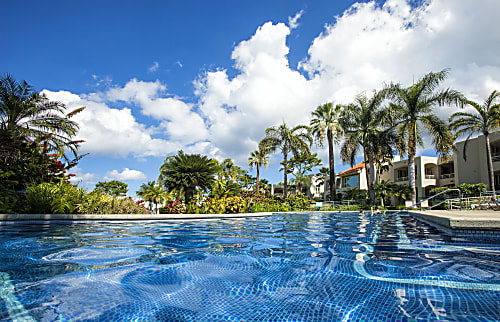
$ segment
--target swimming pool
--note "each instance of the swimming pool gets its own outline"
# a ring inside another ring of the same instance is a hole
[[[417,222],[406,214],[375,215],[352,213],[323,213],[315,212],[240,219],[145,222],[75,222],[71,224],[51,223],[40,225],[19,222],[0,225],[0,320],[51,320],[225,321],[348,321],[357,320],[376,321],[439,320],[466,321],[500,321],[500,245],[448,237],[431,227]]]

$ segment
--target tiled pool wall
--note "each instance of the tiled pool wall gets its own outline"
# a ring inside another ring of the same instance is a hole
[[[452,232],[453,236],[457,237],[461,237],[473,239],[488,240],[496,240],[500,241],[500,230],[496,230],[474,229],[452,229]]]
[[[444,233],[451,236],[456,237],[465,238],[473,240],[487,240],[500,241],[500,229],[496,229],[492,228],[491,229],[485,228],[463,228],[465,229],[447,227],[433,220],[429,220],[417,214],[409,212],[409,214],[414,218],[420,221],[430,225],[438,229]]]

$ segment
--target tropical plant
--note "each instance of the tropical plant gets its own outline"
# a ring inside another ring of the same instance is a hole
[[[149,181],[148,183],[142,184],[136,194],[145,200],[149,202],[151,212],[153,212],[152,205],[153,203],[155,207],[154,213],[158,213],[158,204],[164,201],[168,201],[173,199],[173,196],[163,189],[163,187],[154,181]]]
[[[299,193],[302,193],[302,188],[305,184],[310,186],[311,178],[306,174],[314,168],[322,165],[321,159],[317,158],[317,153],[312,154],[307,152],[300,152],[296,155],[292,156],[289,161],[289,165],[288,169],[289,173],[295,175],[295,184],[297,185]],[[285,169],[283,167],[280,171]],[[281,164],[283,165],[283,161]]]
[[[18,82],[10,74],[5,74],[0,79],[0,129],[2,142],[0,150],[0,159],[4,159],[6,153],[17,155],[18,145],[24,142],[35,142],[43,145],[50,151],[55,151],[58,155],[69,161],[65,153],[68,148],[76,157],[80,141],[76,141],[72,139],[76,134],[79,128],[78,124],[70,118],[76,114],[82,111],[84,107],[78,108],[65,115],[66,107],[63,103],[49,100],[46,96],[35,91],[26,81]]]
[[[449,119],[450,123],[450,129],[455,132],[456,137],[467,134],[468,135],[464,143],[463,154],[464,161],[466,159],[466,149],[468,141],[473,134],[479,133],[484,135],[486,148],[486,157],[488,173],[488,189],[495,191],[494,182],[494,174],[490,143],[489,134],[500,127],[500,104],[495,102],[500,96],[500,92],[494,90],[482,104],[469,100],[464,100],[464,103],[471,106],[474,110],[474,112],[457,112],[451,115]]]
[[[169,202],[165,207],[160,208],[160,213],[163,214],[180,214],[185,213],[186,209],[186,207],[180,201],[176,200]]]
[[[216,179],[213,184],[211,188],[210,196],[215,198],[230,197],[238,195],[241,191],[241,190],[240,186],[231,180],[227,180],[220,178],[222,179]]]
[[[386,86],[383,92],[387,98],[391,100],[392,117],[396,120],[396,132],[399,140],[398,147],[400,154],[408,153],[408,162],[409,184],[413,191],[412,196],[412,203],[416,204],[417,193],[416,186],[415,157],[417,145],[418,144],[423,146],[422,135],[422,127],[429,133],[437,152],[441,154],[445,154],[451,149],[453,138],[449,131],[446,123],[434,114],[434,107],[446,104],[452,104],[461,105],[464,99],[461,93],[452,89],[448,89],[436,91],[441,82],[445,80],[448,74],[448,68],[436,73],[430,72],[424,76],[411,86],[405,88],[398,84],[392,83]]]
[[[126,183],[116,180],[113,180],[109,181],[101,181],[97,183],[96,182],[95,189],[100,190],[105,193],[110,195],[111,196],[125,196],[128,190],[128,186]]]
[[[211,188],[217,171],[217,165],[213,159],[197,154],[185,154],[182,150],[176,155],[167,157],[164,163],[160,168],[160,183],[170,192],[178,192],[183,194],[186,205],[192,199],[197,189],[206,190]]]
[[[266,150],[262,149],[259,148],[251,153],[249,158],[248,159],[248,164],[250,168],[251,169],[256,168],[256,187],[255,191],[260,192],[259,188],[260,174],[260,166],[264,165],[267,168],[269,164],[269,159],[267,155],[268,154]]]
[[[349,189],[344,192],[344,197],[343,199],[356,201],[356,202],[360,203],[364,203],[366,200],[367,196],[367,192],[366,190],[362,190],[356,187]]]
[[[320,145],[323,146],[325,142],[325,135],[327,140],[329,155],[329,169],[330,185],[330,200],[336,200],[335,185],[334,145],[337,142],[338,138],[342,133],[342,128],[340,125],[339,121],[341,110],[340,104],[333,108],[333,103],[327,103],[317,107],[312,113],[313,118],[310,122],[310,128],[312,134]]]
[[[268,150],[272,152],[279,150],[283,154],[284,180],[284,198],[286,199],[288,191],[287,189],[288,159],[288,154],[292,153],[296,156],[300,151],[305,152],[309,152],[309,147],[312,143],[312,136],[308,133],[309,129],[306,125],[299,125],[292,128],[289,128],[283,120],[283,124],[273,127],[267,128],[265,132],[266,136],[259,144],[259,149]]]
[[[357,95],[354,103],[344,106],[341,117],[341,123],[345,137],[344,141],[341,147],[341,157],[344,162],[350,162],[351,166],[354,165],[356,155],[362,150],[364,161],[366,180],[369,193],[373,204],[374,195],[371,190],[371,186],[375,181],[375,165],[376,161],[387,157],[392,158],[395,141],[394,133],[391,128],[391,121],[389,110],[381,107],[384,97],[382,92],[375,92],[373,96],[369,98],[364,94]]]

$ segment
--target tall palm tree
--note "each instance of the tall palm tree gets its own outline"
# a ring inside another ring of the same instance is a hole
[[[167,157],[164,163],[160,168],[160,181],[169,192],[177,192],[184,195],[185,202],[188,204],[195,194],[197,188],[204,190],[211,189],[217,169],[217,165],[213,159],[197,154],[185,154],[182,150],[176,155]]]
[[[304,125],[299,125],[292,128],[289,128],[283,120],[283,124],[273,127],[267,128],[265,132],[266,136],[259,144],[259,149],[268,149],[271,153],[280,150],[284,158],[283,162],[284,170],[284,198],[286,199],[288,191],[287,188],[287,177],[288,171],[287,167],[288,155],[290,152],[296,155],[301,151],[310,152],[309,146],[312,144],[312,138],[309,132],[309,127]]]
[[[374,195],[370,189],[375,180],[375,164],[376,160],[387,157],[392,157],[393,153],[393,148],[395,140],[394,133],[391,128],[391,121],[388,109],[380,107],[384,98],[381,92],[376,92],[370,99],[364,94],[357,95],[354,102],[344,107],[341,118],[341,123],[345,137],[344,141],[341,147],[341,157],[344,162],[350,162],[352,167],[355,162],[355,158],[361,150],[363,154],[366,179],[368,190],[372,203],[374,202]]]
[[[473,134],[479,133],[484,135],[486,143],[488,176],[489,182],[489,189],[495,191],[494,182],[494,175],[490,144],[489,134],[500,127],[500,104],[495,104],[495,102],[500,95],[500,92],[493,91],[483,103],[482,105],[473,101],[465,100],[464,103],[471,106],[475,109],[475,113],[471,112],[457,112],[451,115],[449,119],[450,123],[450,129],[455,132],[456,137],[457,136],[468,134],[468,135],[464,143],[463,156],[464,160],[466,160],[466,148],[468,141]]]
[[[259,148],[251,153],[249,158],[248,159],[248,164],[251,170],[255,165],[256,169],[256,193],[260,192],[259,188],[260,172],[260,166],[264,165],[267,168],[269,164],[269,159],[267,155],[267,151]]]
[[[411,86],[404,88],[399,84],[392,83],[386,86],[384,92],[391,101],[391,107],[394,119],[397,120],[396,132],[399,139],[398,148],[401,154],[408,153],[408,162],[409,184],[413,192],[412,199],[413,204],[416,204],[417,193],[416,188],[415,156],[416,152],[417,144],[423,145],[422,136],[422,127],[429,133],[437,152],[441,154],[447,153],[451,148],[453,141],[452,136],[449,132],[446,123],[434,114],[434,107],[446,104],[451,104],[462,105],[463,95],[459,92],[452,89],[448,89],[436,91],[441,82],[445,80],[448,74],[448,68],[436,73],[430,72],[424,76]]]
[[[0,79],[0,133],[2,138],[7,138],[11,144],[18,144],[21,142],[30,141],[39,143],[51,151],[55,151],[58,155],[63,157],[69,161],[65,153],[66,149],[70,149],[76,157],[79,144],[82,141],[75,141],[72,139],[76,134],[79,128],[78,124],[71,119],[72,116],[82,111],[85,107],[78,108],[65,115],[66,106],[60,102],[50,100],[33,89],[26,81],[18,82],[9,74],[5,74]]]
[[[158,204],[163,202],[165,200],[172,200],[173,198],[168,192],[164,190],[162,186],[158,184],[154,181],[149,181],[148,183],[142,184],[136,194],[145,200],[147,200],[151,204],[152,202],[155,206],[155,213],[159,212],[158,211]]]
[[[317,107],[312,113],[313,118],[310,122],[311,133],[314,136],[321,146],[323,146],[325,142],[325,135],[327,140],[329,154],[330,200],[336,200],[335,183],[334,149],[334,143],[342,133],[342,129],[339,123],[341,108],[340,104],[333,108],[333,103],[327,103]]]

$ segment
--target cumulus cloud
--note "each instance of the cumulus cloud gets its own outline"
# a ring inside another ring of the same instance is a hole
[[[81,184],[90,185],[95,184],[98,180],[98,175],[94,173],[86,172],[84,172],[81,168],[77,167],[75,167],[70,170],[70,172],[75,175],[69,179],[74,184]]]
[[[138,181],[146,179],[147,177],[144,173],[140,171],[127,168],[124,169],[124,170],[120,172],[117,169],[113,170],[106,173],[105,180],[119,180],[124,181],[131,180]]]
[[[154,63],[153,61],[153,64],[148,68],[149,72],[156,72],[159,68],[160,65],[159,64],[156,60]]]
[[[494,23],[500,14],[500,3],[496,0],[483,0],[480,5],[471,0],[427,0],[416,6],[405,0],[387,0],[383,5],[374,1],[357,3],[325,25],[324,31],[313,40],[298,69],[289,67],[287,39],[303,13],[302,11],[289,18],[288,24],[267,22],[257,28],[254,34],[234,47],[231,56],[236,72],[230,77],[224,66],[204,73],[194,80],[196,103],[192,104],[180,97],[167,93],[167,86],[160,81],[148,82],[132,79],[123,86],[116,86],[102,92],[78,95],[67,92],[47,92],[72,106],[88,106],[77,121],[81,124],[80,136],[87,141],[83,146],[87,152],[102,154],[147,156],[174,152],[180,148],[193,153],[203,153],[215,157],[230,157],[245,165],[249,152],[257,148],[257,142],[263,138],[265,128],[285,122],[290,126],[309,123],[311,113],[317,106],[326,102],[350,103],[356,94],[382,88],[386,82],[395,81],[407,86],[428,72],[451,68],[449,77],[443,86],[456,88],[472,99],[482,101],[493,89],[500,89],[500,34],[494,31]],[[154,127],[138,123],[133,113],[141,113],[157,122]],[[456,108],[444,107],[437,110],[439,116],[447,118]],[[119,109],[109,107],[110,103],[127,105]]]
[[[133,115],[131,109],[126,107],[120,109],[112,108],[100,101],[84,98],[79,95],[65,91],[52,92],[44,89],[43,93],[50,99],[63,102],[70,109],[84,106],[86,107],[84,111],[74,116],[73,119],[81,126],[76,138],[86,141],[81,146],[81,153],[90,153],[91,155],[118,156],[124,157],[131,154],[138,157],[149,156],[160,156],[177,151],[181,146],[181,144],[170,141],[160,138],[155,138],[151,135],[152,130],[143,124],[138,122]]]

